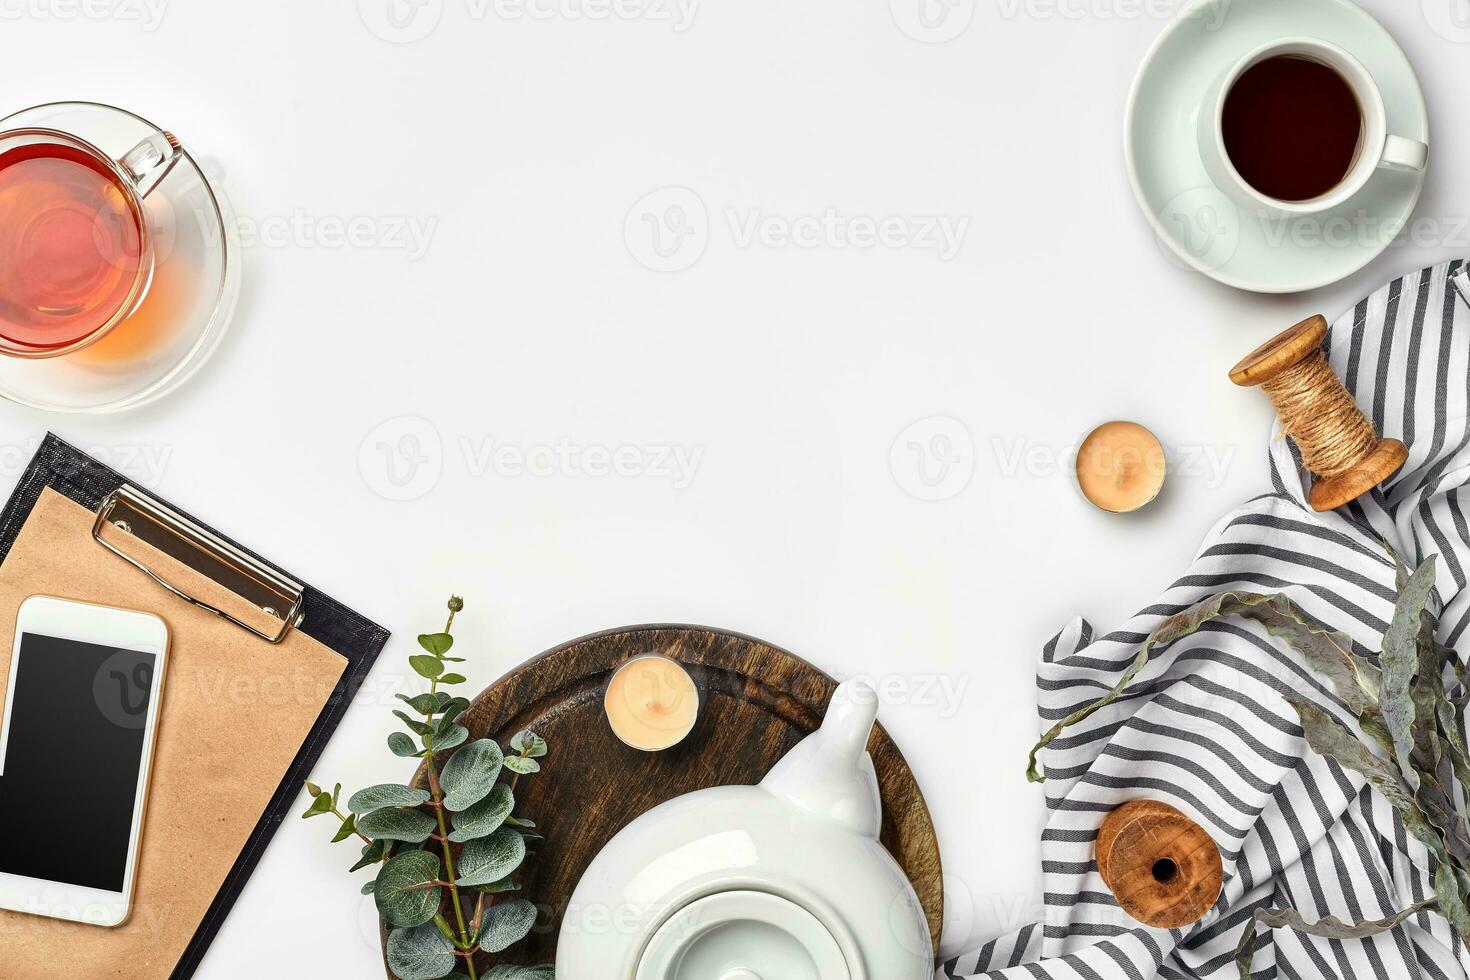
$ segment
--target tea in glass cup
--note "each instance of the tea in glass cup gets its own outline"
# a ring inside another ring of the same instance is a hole
[[[78,350],[100,339],[138,307],[147,291],[153,272],[152,236],[142,201],[180,158],[179,144],[166,134],[140,143],[117,161],[77,137],[55,130],[33,129],[0,133],[0,353],[23,357],[52,357]]]

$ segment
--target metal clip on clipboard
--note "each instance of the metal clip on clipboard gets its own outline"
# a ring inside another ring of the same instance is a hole
[[[105,496],[96,513],[92,531],[93,540],[144,573],[174,595],[219,616],[272,644],[280,643],[304,618],[304,586],[272,569],[223,538],[127,484]],[[279,621],[279,627],[270,633],[192,594],[102,536],[108,526],[158,549],[236,596],[269,619]]]

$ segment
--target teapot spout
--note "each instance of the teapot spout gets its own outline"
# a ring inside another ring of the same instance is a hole
[[[874,765],[865,747],[877,716],[878,700],[874,689],[864,682],[850,681],[837,687],[821,727],[793,748],[767,775],[760,785],[773,794],[810,813],[841,823],[853,832],[876,839],[881,825],[881,802]]]

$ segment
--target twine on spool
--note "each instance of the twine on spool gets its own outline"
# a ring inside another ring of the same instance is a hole
[[[1378,437],[1372,423],[1364,414],[1328,364],[1320,351],[1285,370],[1260,386],[1278,412],[1285,433],[1298,445],[1308,469],[1319,476],[1329,478],[1350,470],[1376,448]]]
[[[1357,498],[1389,477],[1407,460],[1407,447],[1396,439],[1380,439],[1373,425],[1329,365],[1320,346],[1328,330],[1324,317],[1316,316],[1300,322],[1251,353],[1231,370],[1230,379],[1240,386],[1260,386],[1277,411],[1284,431],[1300,449],[1304,465],[1318,478],[1309,492],[1309,502],[1318,511],[1330,510]]]

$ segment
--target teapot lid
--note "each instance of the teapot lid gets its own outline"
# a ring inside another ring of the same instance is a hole
[[[757,891],[730,891],[707,896],[678,909],[653,935],[640,958],[635,980],[862,980],[860,973],[855,977],[835,938],[815,915],[801,906],[778,896]]]

